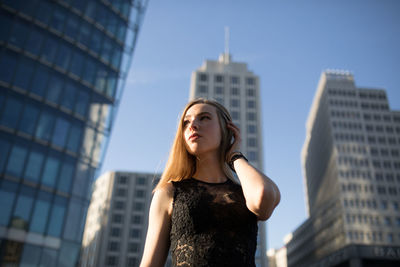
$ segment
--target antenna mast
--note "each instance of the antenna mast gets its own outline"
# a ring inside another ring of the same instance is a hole
[[[227,64],[228,64],[230,60],[228,59],[230,58],[229,51],[229,27],[227,26],[225,26],[225,48],[224,63]]]

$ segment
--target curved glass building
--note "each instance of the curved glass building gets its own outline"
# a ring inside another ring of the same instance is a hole
[[[92,181],[101,164],[130,63],[138,32],[147,3],[147,0],[0,0],[0,202],[0,266],[76,266],[78,261],[83,229],[90,198],[89,194]]]

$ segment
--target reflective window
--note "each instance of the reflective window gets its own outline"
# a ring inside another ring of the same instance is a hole
[[[80,20],[79,17],[71,13],[69,13],[67,21],[65,27],[65,34],[73,39],[76,38],[79,27]]]
[[[16,128],[17,123],[22,109],[22,103],[19,99],[12,96],[9,96],[6,101],[5,107],[2,113],[3,113],[1,117],[1,124],[10,128]]]
[[[58,171],[60,166],[60,160],[54,155],[49,155],[46,160],[44,167],[42,178],[42,184],[44,184],[51,187],[54,187],[56,183]]]
[[[81,126],[77,124],[73,124],[71,127],[68,137],[67,145],[67,149],[73,152],[78,152],[78,149],[80,144],[82,132]]]
[[[61,76],[57,74],[53,74],[50,78],[47,91],[46,99],[54,103],[58,104],[62,93],[63,85],[64,82]]]
[[[54,115],[53,115],[46,111],[43,111],[40,116],[38,124],[36,129],[36,133],[35,136],[43,140],[49,141],[51,136],[55,118]]]
[[[18,184],[4,180],[3,180],[1,185],[0,194],[0,202],[1,208],[0,225],[7,226],[8,226],[14,201],[15,200]]]
[[[78,41],[87,47],[89,47],[91,35],[91,26],[88,22],[84,21],[83,20],[80,26],[80,30],[79,34]]]
[[[0,40],[4,41],[8,41],[9,37],[9,33],[11,28],[12,28],[12,19],[9,14],[10,13],[6,12],[2,9],[1,11],[0,9],[0,25],[2,25],[2,27],[0,27]]]
[[[118,40],[121,40],[119,41],[124,42],[126,34],[127,27],[125,22],[121,20],[120,19],[119,24],[117,28],[117,36]]]
[[[56,264],[57,254],[57,250],[48,248],[43,248],[43,250],[39,266],[57,266]]]
[[[17,1],[13,0],[12,2],[14,3],[18,3],[19,2],[20,4],[17,10],[21,11],[25,14],[32,16],[34,16],[34,12],[36,11],[36,7],[37,1],[35,0],[25,1],[21,0]]]
[[[49,76],[49,72],[47,68],[41,65],[38,65],[36,68],[36,72],[35,72],[33,80],[31,84],[31,91],[36,94],[40,96],[44,96],[44,94]]]
[[[45,231],[46,224],[50,209],[52,195],[49,193],[42,191],[40,191],[37,196],[36,198],[36,202],[34,207],[30,225],[30,231],[36,232],[39,233],[44,233]]]
[[[81,150],[82,154],[87,157],[91,158],[92,154],[92,152],[95,142],[95,131],[91,128],[87,127],[85,130],[84,138]]]
[[[116,89],[117,81],[118,78],[116,73],[112,72],[109,75],[107,82],[107,86],[105,90],[107,96],[114,98],[115,93]]]
[[[8,41],[12,44],[14,45],[22,48],[27,35],[28,35],[29,30],[27,25],[24,23],[20,21],[16,21],[18,22],[15,22],[12,28],[12,30]]]
[[[6,169],[6,173],[18,177],[20,176],[23,169],[24,163],[26,159],[27,153],[27,148],[23,146],[19,145],[14,145],[10,153]]]
[[[96,9],[96,7],[97,5],[95,0],[89,0],[88,3],[88,4],[85,11],[85,15],[93,19],[95,19]]]
[[[75,179],[73,185],[73,189],[72,194],[78,196],[82,197],[86,197],[85,194],[87,192],[88,180],[90,179],[89,174],[89,170],[88,165],[83,163],[79,163],[77,167],[77,170],[75,175]]]
[[[105,28],[107,28],[107,23],[109,14],[109,10],[102,4],[100,4],[97,9],[95,21],[97,22]]]
[[[30,187],[23,185],[21,187],[15,207],[13,216],[11,220],[11,226],[14,228],[22,229],[26,230],[28,229],[29,219],[32,208],[32,206],[34,198],[34,189]]]
[[[70,67],[70,71],[77,76],[80,77],[81,75],[84,63],[84,58],[83,54],[79,51],[74,51]]]
[[[89,57],[86,62],[85,69],[84,67],[83,79],[89,83],[92,84],[94,84],[94,80],[96,73],[97,69],[97,65],[95,61]]]
[[[16,65],[17,54],[13,52],[6,50],[0,54],[0,80],[10,83],[12,79],[12,78]]]
[[[67,70],[72,56],[72,51],[70,47],[70,46],[67,45],[62,43],[61,45],[60,43],[60,49],[59,47],[55,63],[60,67],[64,69],[65,70]]]
[[[37,8],[35,18],[47,25],[47,23],[48,25],[51,17],[53,3],[50,1],[39,1]]]
[[[28,161],[27,162],[25,171],[24,178],[31,181],[38,182],[40,178],[40,175],[44,160],[44,153],[38,150],[34,150],[32,149],[28,157]]]
[[[93,28],[91,41],[89,46],[91,50],[98,54],[100,54],[102,47],[102,43],[103,35],[104,35],[101,31],[96,28]]]
[[[73,178],[74,171],[74,167],[75,165],[73,161],[65,160],[63,160],[63,164],[61,168],[60,176],[59,181],[57,187],[57,189],[63,192],[68,193],[70,192],[70,190]]]
[[[24,246],[22,255],[19,267],[30,267],[37,266],[40,260],[41,248],[41,247],[36,246],[28,244],[25,243]]]
[[[66,119],[58,117],[56,121],[54,130],[53,134],[52,143],[60,147],[64,147],[69,129],[70,128],[70,124]]]
[[[22,116],[20,120],[19,126],[19,130],[29,134],[33,135],[35,128],[36,123],[39,115],[39,108],[29,103],[27,103],[24,108]]]
[[[0,173],[2,172],[5,166],[6,162],[8,158],[8,155],[10,147],[11,146],[9,142],[6,142],[8,141],[2,138],[4,137],[0,136]]]
[[[96,77],[95,86],[97,91],[103,92],[106,85],[106,81],[108,72],[106,68],[101,65],[99,66],[98,67]]]
[[[75,84],[71,83],[67,83],[65,87],[61,102],[61,105],[66,108],[72,111],[75,103],[75,100],[77,88]]]
[[[122,54],[122,49],[120,48],[118,48],[114,50],[114,54],[113,54],[111,63],[115,68],[119,68],[121,62]]]
[[[25,49],[35,55],[40,55],[40,52],[44,37],[43,33],[39,30],[35,28],[32,28],[28,38],[25,44]]]
[[[84,117],[86,117],[87,108],[89,103],[89,94],[83,89],[82,89],[78,91],[76,103],[75,108],[75,112]]]
[[[52,15],[50,26],[55,29],[61,32],[62,32],[66,17],[66,10],[60,6],[58,5],[56,5],[53,11],[53,17]]]
[[[102,53],[101,54],[101,58],[107,62],[111,62],[110,61],[112,55],[113,49],[113,43],[111,39],[105,36],[103,43]]]
[[[113,12],[109,12],[109,16],[108,20],[107,29],[109,32],[114,34],[117,30],[117,28],[119,20],[118,16],[114,13]]]
[[[29,83],[33,74],[34,70],[34,62],[24,57],[21,57],[15,75],[13,85],[17,86],[26,90],[28,90]]]
[[[71,242],[63,241],[61,246],[59,258],[59,263],[57,266],[69,267],[73,267],[77,266],[78,256],[79,256],[80,244],[75,243]]]
[[[66,223],[65,225],[63,237],[66,239],[73,241],[78,241],[80,237],[79,235],[79,231],[78,230],[80,225],[80,221],[83,220],[84,215],[83,217],[82,210],[83,206],[81,202],[75,199],[71,199],[70,202],[66,219]]]
[[[56,195],[54,201],[50,215],[49,225],[47,229],[47,232],[49,235],[58,237],[61,235],[61,231],[63,224],[65,213],[67,201],[67,199],[63,197],[57,196]]]
[[[58,46],[58,42],[52,36],[48,36],[47,40],[44,43],[43,50],[42,48],[41,58],[51,63],[54,62],[57,51]]]

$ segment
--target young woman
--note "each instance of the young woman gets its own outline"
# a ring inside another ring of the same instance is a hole
[[[236,266],[240,267],[255,266],[254,257],[257,241],[257,220],[268,220],[280,200],[280,192],[275,183],[249,163],[243,154],[239,152],[241,140],[239,128],[233,124],[228,111],[216,101],[200,99],[189,102],[182,115],[166,167],[159,183],[155,189],[149,213],[149,223],[145,247],[140,267],[151,267],[164,266],[170,247],[173,266],[208,266]],[[235,182],[232,171],[236,173],[240,183]]]

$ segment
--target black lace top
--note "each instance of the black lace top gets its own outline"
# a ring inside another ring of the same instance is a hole
[[[178,182],[173,182],[174,190],[174,198],[172,216],[172,224],[170,234],[172,260],[174,266],[212,267],[231,266],[245,267],[250,266],[255,266],[254,258],[257,242],[257,218],[246,206],[241,186],[228,179],[225,183],[206,183],[192,178]]]

